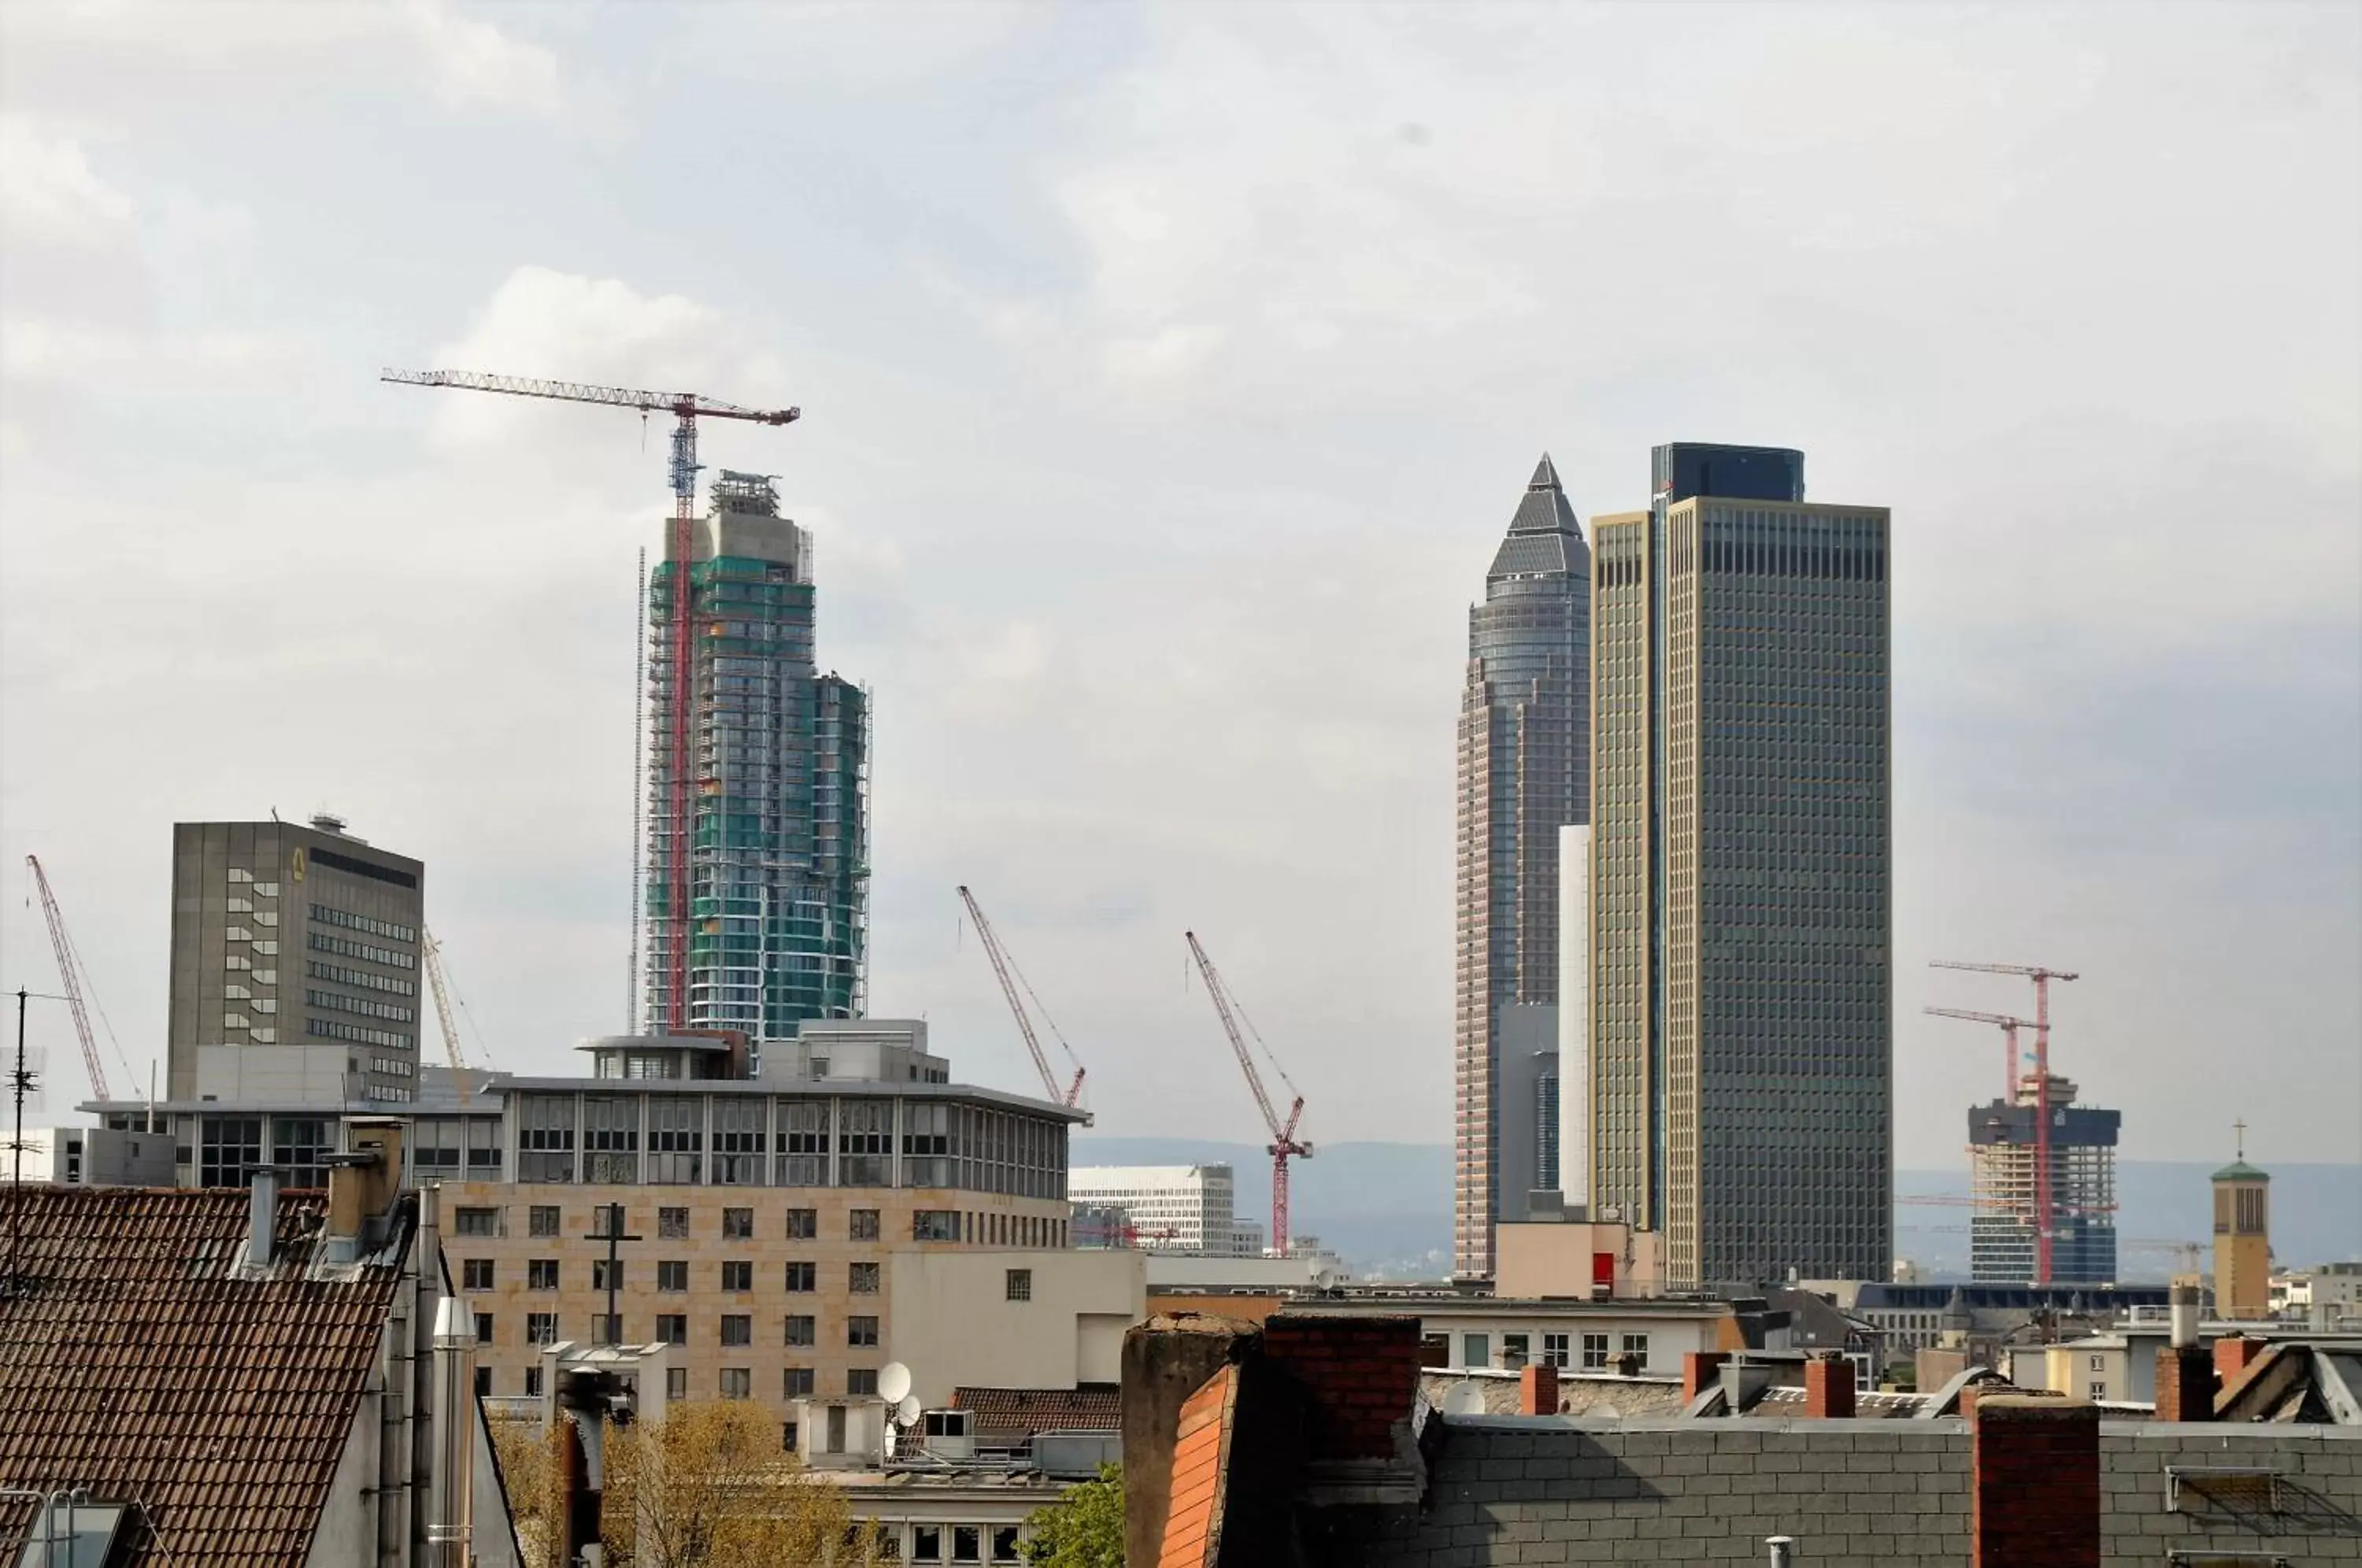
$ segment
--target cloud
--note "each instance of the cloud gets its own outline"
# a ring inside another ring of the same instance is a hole
[[[448,0],[411,0],[401,8],[405,28],[421,51],[434,83],[447,100],[458,105],[480,104],[546,114],[557,112],[564,103],[558,62],[550,50],[516,39],[490,22],[463,16]]]
[[[0,230],[9,246],[53,247],[79,250],[116,248],[130,243],[134,234],[134,206],[129,197],[97,176],[78,141],[48,133],[28,116],[0,112]]]

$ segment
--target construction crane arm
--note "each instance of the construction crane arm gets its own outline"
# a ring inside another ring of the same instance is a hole
[[[658,392],[456,370],[403,370],[388,368],[381,371],[382,381],[429,387],[445,387],[624,407],[646,412],[668,412],[697,416],[735,419],[782,426],[800,418],[800,409],[758,410],[692,393]]]
[[[447,987],[440,956],[440,944],[430,931],[423,931],[424,962],[459,1104],[464,1107],[469,1100],[469,1086],[458,1032],[456,1027],[447,993]]]
[[[1067,1092],[1062,1091],[1023,1004],[995,932],[966,886],[956,889],[977,932],[1026,1045],[1050,1098],[1071,1105],[1075,1101]],[[1072,1089],[1079,1091],[1082,1076],[1079,1067]]]
[[[59,906],[38,857],[28,855],[26,861],[33,876],[90,1083],[97,1100],[112,1099],[96,1048],[78,970],[79,966]]]
[[[2071,981],[2079,977],[2076,974],[2048,969],[2036,966],[2030,966],[1938,960],[1930,962],[1929,967],[1965,971],[2015,975]]]
[[[1255,1067],[1220,977],[1194,933],[1185,933],[1186,939],[1225,1032],[1274,1139],[1279,1143],[1292,1143],[1295,1125],[1304,1105],[1300,1096],[1296,1099],[1285,1125],[1278,1116]]]
[[[1982,1022],[2010,1028],[2035,1028],[2035,1021],[2001,1014],[1931,1006],[1923,1008],[1923,1012],[1928,1015]]]

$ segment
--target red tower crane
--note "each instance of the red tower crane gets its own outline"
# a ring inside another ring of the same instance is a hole
[[[1024,1041],[1051,1099],[1069,1107],[1077,1105],[1087,1073],[1076,1055],[999,941],[997,934],[967,887],[962,885],[956,889],[977,931]],[[1071,1080],[1062,1088],[1041,1044],[1018,989],[1021,984],[1075,1068]]]
[[[83,966],[46,875],[36,856],[28,855],[27,863],[32,874],[94,1096],[102,1101],[112,1099],[97,1051],[82,982]]]
[[[1193,933],[1185,933],[1187,943],[1273,1139],[1267,1149],[1274,1160],[1272,1187],[1272,1239],[1277,1256],[1290,1256],[1290,1244],[1287,1160],[1292,1156],[1309,1158],[1315,1154],[1313,1144],[1294,1136],[1306,1102],[1245,1015]],[[1278,1116],[1253,1060],[1240,1026],[1242,1019],[1294,1098],[1284,1123]]]
[[[2022,1062],[2019,1053],[2017,1030],[2035,1027],[2033,1021],[2006,1015],[1947,1008],[1926,1007],[1922,1010],[1928,1015],[1989,1023],[1998,1026],[2003,1033],[2005,1051],[2003,1104],[2013,1103],[2018,1087]]]
[[[2034,982],[2036,999],[2036,1099],[2035,1196],[2036,1239],[2036,1284],[2047,1285],[2051,1281],[2055,1217],[2051,1153],[2051,1109],[2049,1101],[2048,1043],[2048,985],[2051,980],[2074,981],[2079,975],[2042,966],[1952,961],[1930,961],[1933,968],[2022,976]]]
[[[669,556],[674,570],[668,632],[673,701],[665,755],[668,769],[665,821],[671,845],[666,913],[675,937],[669,957],[665,1026],[675,1032],[687,1028],[688,963],[690,933],[690,735],[692,622],[689,572],[692,548],[698,420],[703,416],[783,426],[800,418],[800,407],[765,411],[722,402],[697,393],[656,392],[454,370],[405,371],[387,369],[380,380],[401,384],[460,389],[674,414],[668,472],[677,505]]]

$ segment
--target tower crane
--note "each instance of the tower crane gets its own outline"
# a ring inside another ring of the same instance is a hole
[[[387,369],[380,375],[382,381],[607,405],[675,415],[668,469],[676,507],[669,558],[674,567],[668,638],[671,652],[672,712],[663,754],[668,767],[665,825],[670,845],[666,913],[674,938],[668,953],[666,1027],[676,1033],[687,1027],[688,965],[690,928],[690,740],[692,620],[689,570],[692,551],[693,510],[697,470],[697,421],[702,416],[782,426],[800,419],[800,409],[757,410],[689,392],[667,392],[456,370],[409,371]]]
[[[2035,1196],[2036,1242],[2036,1284],[2047,1285],[2051,1282],[2055,1220],[2052,1185],[2048,1054],[2050,980],[2075,981],[2080,976],[2047,966],[1933,960],[1930,967],[1954,970],[2014,975],[2032,980],[2036,997],[2036,1145]]]
[[[997,934],[966,885],[956,889],[977,932],[1050,1099],[1071,1108],[1077,1105],[1087,1071],[999,941]],[[1071,1080],[1061,1088],[1018,990],[1021,984],[1075,1068]]]
[[[458,1103],[464,1110],[468,1104],[470,1093],[462,1045],[454,1020],[441,954],[441,945],[430,930],[421,930],[424,962],[456,1089]]]
[[[95,1099],[102,1101],[112,1098],[96,1046],[83,981],[86,970],[70,936],[60,907],[38,856],[28,855],[26,861],[33,878],[91,1087]]]
[[[1241,1029],[1243,1011],[1193,933],[1185,933],[1187,943],[1273,1139],[1267,1149],[1273,1157],[1272,1202],[1272,1241],[1276,1253],[1281,1258],[1290,1255],[1288,1161],[1290,1157],[1311,1158],[1315,1150],[1310,1141],[1299,1141],[1294,1136],[1306,1102],[1265,1043],[1264,1052],[1293,1097],[1285,1123],[1278,1116],[1251,1055]],[[1248,1020],[1245,1028],[1263,1044],[1261,1037]]]
[[[2022,1028],[2034,1028],[2034,1021],[2007,1015],[1938,1007],[1926,1007],[1922,1010],[1927,1015],[1989,1023],[1998,1026],[2003,1033],[2005,1048],[2003,1104],[2013,1102],[2018,1088],[2021,1064],[2017,1031]]]

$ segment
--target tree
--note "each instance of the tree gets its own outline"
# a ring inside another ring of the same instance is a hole
[[[527,1568],[565,1568],[556,1562],[564,1499],[559,1490],[558,1444],[564,1441],[564,1432],[524,1419],[493,1418],[489,1423],[497,1461]]]
[[[849,1509],[836,1486],[806,1475],[799,1460],[778,1448],[778,1431],[760,1408],[742,1400],[674,1404],[664,1420],[607,1429],[602,1532],[610,1562],[638,1568],[773,1568],[779,1564],[822,1562],[841,1548],[853,1530]]]
[[[1098,1479],[1067,1488],[1059,1500],[1032,1513],[1027,1522],[1032,1533],[1026,1546],[1028,1561],[1037,1568],[1124,1568],[1124,1509],[1120,1467],[1112,1464],[1103,1466]]]

